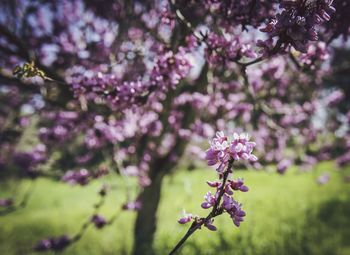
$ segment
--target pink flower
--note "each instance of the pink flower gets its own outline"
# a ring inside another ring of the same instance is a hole
[[[277,172],[281,174],[284,174],[285,172],[293,162],[289,159],[282,159],[277,165]]]
[[[241,133],[241,134],[234,133],[233,136],[233,141],[231,142],[230,151],[232,158],[237,161],[241,159],[246,160],[252,161],[254,162],[258,160],[258,158],[254,155],[252,153],[253,150],[256,145],[257,144],[253,142],[249,142],[249,135],[245,133]]]
[[[254,162],[257,161],[258,158],[251,153],[256,145],[256,143],[249,141],[249,135],[244,133],[240,134],[234,133],[233,135],[233,139],[230,143],[227,136],[225,136],[223,132],[217,132],[215,137],[210,143],[210,148],[206,152],[206,158],[208,165],[212,166],[213,165],[219,164],[217,171],[222,173],[227,165],[229,160],[232,159],[237,161],[242,159]]]
[[[205,201],[201,205],[202,208],[207,209],[213,206],[216,202],[216,198],[209,190],[204,197]]]
[[[208,229],[212,231],[216,231],[218,229],[213,225],[214,219],[212,218],[209,220],[205,223],[204,222],[204,226],[208,228]]]
[[[136,200],[137,201],[130,201],[125,203],[122,207],[123,210],[136,211],[140,210],[142,205],[142,203],[141,202]]]
[[[241,204],[240,204],[231,197],[224,194],[223,198],[222,207],[225,209],[232,219],[235,225],[238,227],[240,226],[240,222],[244,221],[243,220],[243,216],[244,218],[246,214],[241,208]]]
[[[217,169],[218,172],[223,172],[224,169],[228,162],[230,158],[229,149],[229,144],[226,137],[223,132],[217,132],[216,134],[216,138],[213,139],[210,143],[210,147],[206,152],[206,159],[208,163],[209,166],[215,165],[218,163],[220,163]]]
[[[241,178],[236,179],[238,180],[229,180],[228,183],[229,183],[228,185],[234,190],[238,190],[243,192],[247,192],[249,190],[247,186],[244,185],[244,180]]]
[[[183,215],[183,217],[178,220],[178,223],[183,224],[185,224],[191,221],[192,221],[193,217],[194,218],[192,214],[187,214],[184,210]]]
[[[106,219],[103,216],[95,214],[95,215],[92,216],[91,221],[95,226],[95,227],[99,229],[104,227],[107,223]]]
[[[207,183],[210,187],[214,187],[218,188],[221,184],[221,182],[217,181],[207,181]]]
[[[204,209],[212,208],[210,214],[205,218],[192,217],[192,214],[184,214],[184,216],[177,221],[181,224],[185,224],[195,219],[192,227],[195,226],[200,229],[203,225],[210,230],[214,231],[218,229],[213,225],[214,217],[226,213],[231,217],[234,224],[239,227],[246,213],[241,208],[242,205],[236,201],[233,197],[235,191],[247,192],[249,190],[247,186],[244,185],[243,179],[239,178],[235,179],[231,179],[231,174],[233,173],[231,163],[234,161],[241,160],[256,161],[257,157],[251,153],[256,145],[255,143],[249,141],[249,135],[244,133],[240,134],[234,133],[231,141],[230,139],[221,132],[217,132],[215,137],[210,143],[210,147],[206,152],[206,159],[209,165],[219,165],[217,169],[219,180],[211,181],[207,181],[207,183],[210,187],[215,188],[215,195],[209,191],[204,196],[205,201],[200,205]]]
[[[6,199],[0,199],[0,207],[8,207],[13,205],[13,200],[10,198]]]

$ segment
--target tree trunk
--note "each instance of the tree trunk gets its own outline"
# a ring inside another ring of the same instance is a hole
[[[138,211],[134,231],[134,238],[133,255],[154,255],[153,244],[154,237],[156,230],[156,215],[160,199],[161,193],[161,186],[164,175],[161,173],[157,173],[159,174],[155,175],[150,186],[145,187],[140,195],[139,200],[141,201],[142,205],[141,209]]]

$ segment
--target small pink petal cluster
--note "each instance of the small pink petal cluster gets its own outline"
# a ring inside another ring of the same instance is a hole
[[[201,218],[188,213],[184,213],[183,217],[178,220],[181,225],[193,221],[198,229],[203,225],[214,232],[217,228],[213,225],[214,217],[226,213],[230,216],[234,224],[239,227],[246,214],[242,209],[242,205],[233,198],[234,192],[246,192],[250,189],[244,184],[244,180],[240,178],[234,179],[230,179],[232,172],[231,168],[234,161],[242,160],[256,161],[257,157],[251,153],[256,144],[254,142],[250,142],[248,134],[240,134],[234,133],[232,141],[231,141],[225,136],[223,132],[217,132],[215,138],[210,143],[210,147],[206,152],[206,159],[209,165],[214,165],[219,164],[217,171],[219,175],[219,180],[206,182],[211,187],[216,189],[214,194],[210,191],[207,192],[204,197],[204,202],[200,205],[204,209],[212,208],[210,213],[207,218]]]
[[[218,208],[218,212],[224,212],[228,213],[232,220],[235,225],[239,227],[243,219],[246,214],[242,209],[242,204],[236,201],[232,196],[235,191],[247,192],[249,190],[247,186],[244,185],[243,179],[239,178],[236,180],[227,180],[224,187],[224,192],[222,196],[222,200],[221,204]],[[207,184],[211,187],[216,188],[216,193],[214,194],[209,190],[204,197],[204,201],[201,205],[202,208],[205,209],[213,208],[218,201],[219,196],[222,185],[222,181],[207,181]],[[197,216],[184,212],[183,217],[177,221],[181,224],[185,224],[194,220],[194,221],[203,222],[204,226],[213,231],[217,229],[213,224],[213,218],[208,221],[204,221]]]
[[[193,220],[197,222],[199,222],[200,226],[199,227],[200,229],[202,224],[203,225],[207,228],[212,231],[216,231],[218,229],[213,225],[214,219],[212,218],[207,221],[206,222],[203,218],[199,218],[199,216],[195,216],[191,214],[189,214],[184,211],[183,213],[183,217],[178,220],[178,223],[183,224],[185,224],[192,221]]]
[[[223,200],[220,208],[221,208],[229,214],[233,221],[236,226],[240,226],[240,222],[243,221],[243,217],[247,214],[241,209],[241,204],[234,200],[232,196],[235,191],[247,192],[249,190],[247,186],[244,185],[243,179],[239,178],[236,180],[227,180],[224,187]],[[210,191],[204,196],[205,201],[201,205],[202,208],[207,209],[213,207],[217,203],[220,192],[222,185],[221,181],[215,181],[213,182],[207,181],[207,184],[211,187],[216,187],[216,192],[214,196]]]
[[[83,168],[79,170],[75,171],[71,170],[67,171],[62,177],[61,180],[72,185],[74,185],[78,184],[82,186],[86,185],[93,179],[97,179],[102,177],[108,174],[110,172],[109,171],[106,167],[100,166],[97,171],[93,172],[89,172],[89,171]]]
[[[227,136],[225,136],[223,132],[217,132],[215,137],[210,143],[210,148],[206,152],[206,160],[210,166],[214,165],[219,164],[217,171],[221,173],[223,172],[227,165],[229,160],[232,159],[236,161],[241,160],[247,160],[253,162],[257,161],[259,159],[251,153],[256,145],[256,143],[249,141],[249,135],[245,133],[240,134],[234,133],[232,141],[229,141]]]
[[[129,201],[123,204],[122,209],[124,210],[133,211],[137,211],[141,209],[142,205],[142,203],[140,201],[136,200],[134,201]]]
[[[178,220],[178,223],[183,224],[185,224],[191,221],[195,218],[192,214],[189,214],[184,211],[183,213],[183,217]]]

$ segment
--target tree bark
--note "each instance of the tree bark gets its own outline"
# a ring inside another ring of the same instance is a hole
[[[134,236],[133,255],[154,255],[153,243],[154,237],[156,231],[157,211],[160,199],[161,193],[161,188],[162,182],[164,175],[159,171],[152,179],[152,183],[144,189],[140,195],[139,200],[141,201],[142,205],[141,209],[138,211],[134,231]]]

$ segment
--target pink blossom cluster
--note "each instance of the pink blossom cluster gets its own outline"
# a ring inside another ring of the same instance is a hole
[[[205,7],[218,19],[220,24],[227,30],[238,24],[244,26],[245,24],[249,24],[255,27],[263,20],[267,19],[272,17],[274,12],[275,6],[278,1],[274,0],[264,1],[244,0],[246,1],[236,0],[219,1],[217,0],[205,0]]]
[[[318,39],[317,26],[325,22],[327,22],[331,19],[331,15],[336,11],[332,4],[333,1],[327,0],[320,0],[318,1],[281,1],[280,6],[282,12],[276,15],[276,18],[271,20],[266,27],[262,28],[261,31],[269,34],[270,38],[278,36],[281,43],[286,47],[290,44],[297,50],[306,53],[307,51],[309,41],[317,41]]]
[[[66,235],[61,235],[63,236],[48,238],[49,239],[44,239],[40,241],[35,245],[34,250],[38,252],[46,251],[50,250],[55,251],[60,251],[66,248],[72,241],[70,237]]]
[[[104,227],[107,223],[106,219],[103,216],[96,214],[91,217],[91,221],[95,226],[96,228],[100,229]]]
[[[249,43],[244,43],[239,37],[229,36],[224,36],[213,33],[210,33],[206,41],[208,45],[206,52],[206,57],[209,63],[214,64],[212,65],[222,64],[229,60],[238,59],[242,57],[253,58],[257,57],[257,55],[254,51],[253,46]]]
[[[241,204],[236,201],[232,196],[235,191],[247,192],[249,190],[247,186],[244,185],[243,179],[239,178],[236,180],[228,180],[224,187],[224,191],[222,204],[222,208],[229,214],[233,221],[236,226],[240,226],[240,222],[243,221],[243,217],[247,214],[241,209]],[[206,183],[211,187],[216,188],[216,192],[214,196],[209,190],[204,197],[205,201],[200,205],[204,209],[208,209],[214,206],[217,202],[220,194],[220,190],[222,186],[222,182],[218,181],[211,182],[209,181]]]
[[[185,48],[180,48],[177,52],[162,50],[160,54],[155,58],[151,68],[141,76],[136,74],[132,77],[133,79],[124,80],[121,74],[111,74],[101,70],[97,67],[95,71],[87,70],[83,67],[76,67],[71,70],[67,80],[70,84],[76,98],[83,98],[89,102],[101,104],[105,104],[113,109],[125,109],[135,105],[140,105],[146,102],[149,94],[154,91],[166,91],[171,88],[175,88],[178,83],[188,75],[191,65],[186,54]]]
[[[84,168],[76,171],[69,170],[62,176],[61,180],[72,185],[74,185],[78,184],[82,186],[86,185],[93,179],[97,179],[108,174],[109,173],[108,169],[104,167],[100,167],[97,171],[93,172],[90,172]]]
[[[215,137],[210,143],[210,148],[208,149],[206,158],[209,166],[219,164],[217,171],[219,175],[219,180],[213,181],[207,181],[207,183],[211,188],[215,188],[215,192],[208,191],[204,197],[204,202],[200,205],[204,209],[211,209],[211,212],[207,218],[202,218],[184,212],[184,216],[177,221],[181,224],[183,224],[194,221],[199,229],[202,225],[213,231],[217,228],[213,225],[214,217],[226,213],[229,215],[235,225],[239,227],[246,214],[242,208],[242,204],[236,201],[233,196],[237,192],[246,192],[249,190],[242,178],[232,179],[231,176],[233,172],[231,168],[234,161],[244,160],[253,161],[257,161],[257,157],[252,153],[255,143],[249,141],[249,135],[244,133],[240,134],[234,133],[231,142],[223,132],[217,132]]]
[[[222,173],[227,165],[230,159],[232,159],[236,161],[240,160],[244,160],[254,162],[258,160],[256,156],[251,153],[256,145],[256,143],[250,141],[249,135],[245,133],[237,134],[239,133],[234,133],[231,142],[226,135],[222,132],[217,132],[215,137],[210,143],[210,148],[206,152],[206,158],[208,165],[219,165],[217,169],[218,172]]]
[[[8,198],[4,199],[0,199],[0,207],[8,207],[12,206],[14,201],[13,200],[12,198]]]
[[[22,152],[16,151],[13,156],[13,160],[16,166],[28,176],[32,178],[36,177],[37,175],[37,167],[41,164],[45,163],[47,159],[47,149],[45,145],[43,144],[38,144],[30,151],[26,152]]]
[[[141,209],[142,205],[140,201],[136,200],[134,201],[129,201],[123,204],[122,207],[123,210],[133,211],[137,211]]]
[[[185,78],[190,71],[191,65],[187,57],[186,58],[186,54],[185,49],[180,47],[178,52],[176,54],[172,51],[168,51],[161,55],[156,59],[155,64],[151,73],[151,86],[155,86],[164,90],[175,87],[179,83],[181,79]]]

